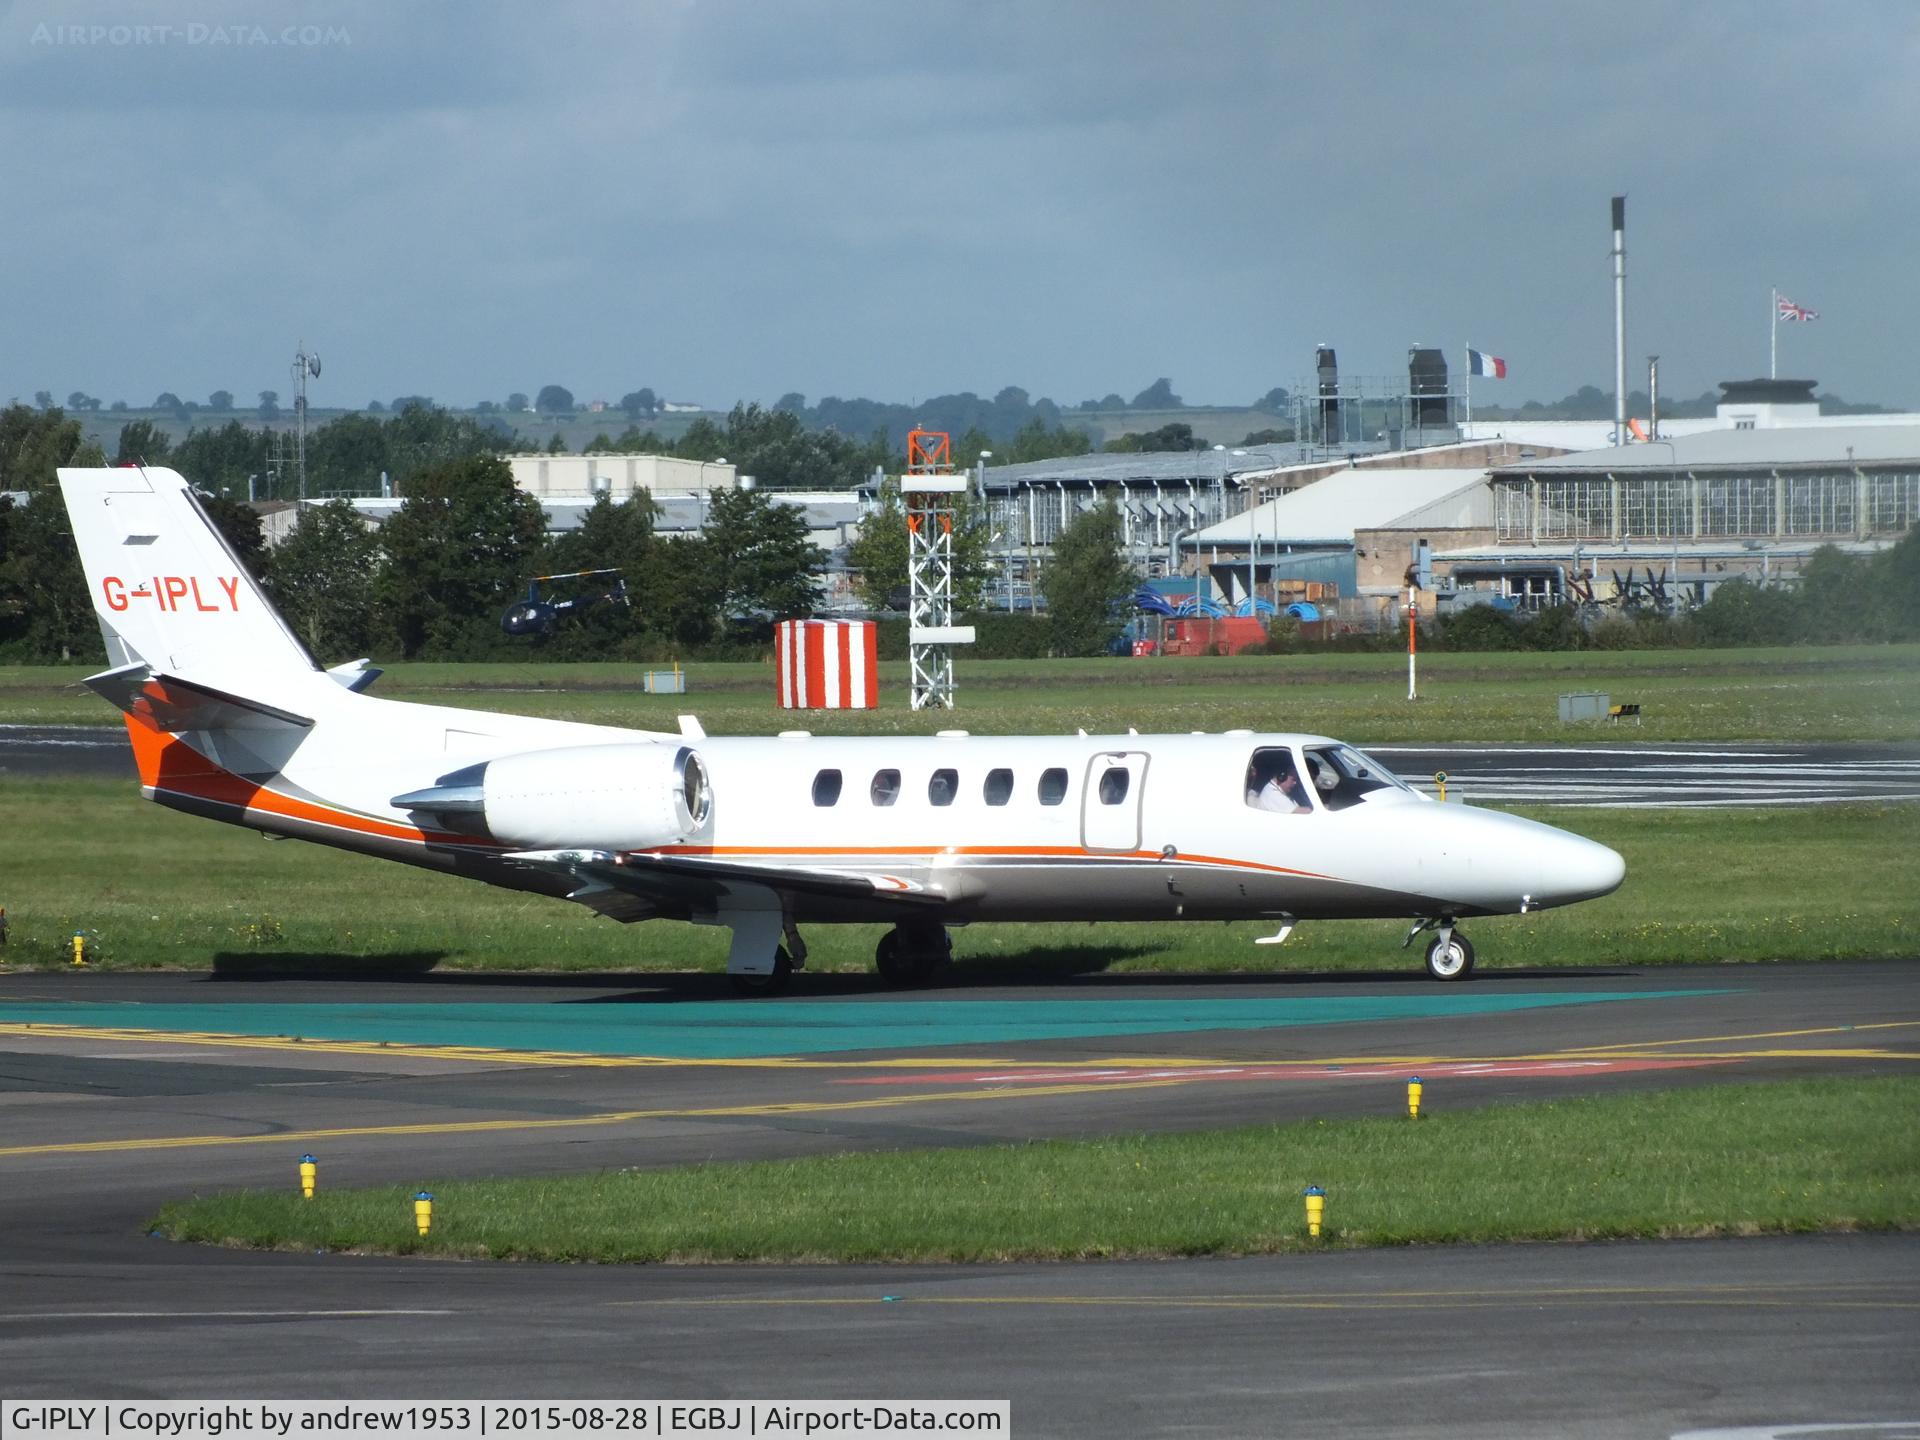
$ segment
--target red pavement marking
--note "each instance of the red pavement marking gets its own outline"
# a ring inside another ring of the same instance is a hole
[[[1718,1059],[1648,1057],[1644,1059],[1591,1059],[1448,1062],[1421,1065],[1335,1066],[1308,1063],[1161,1068],[1138,1066],[1050,1071],[1044,1069],[952,1071],[930,1074],[894,1074],[841,1078],[832,1083],[849,1085],[1016,1084],[1131,1082],[1144,1080],[1205,1081],[1378,1079],[1416,1076],[1457,1078],[1597,1075],[1698,1067],[1731,1063]]]

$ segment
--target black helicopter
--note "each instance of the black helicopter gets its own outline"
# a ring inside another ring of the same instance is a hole
[[[620,570],[607,568],[532,577],[525,599],[509,607],[501,617],[502,630],[512,636],[543,636],[551,633],[560,619],[609,603],[631,604],[624,578],[617,579],[606,590],[555,599],[541,588],[557,581],[571,581],[620,574]]]

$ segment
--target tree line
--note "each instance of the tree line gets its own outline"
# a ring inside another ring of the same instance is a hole
[[[656,504],[643,492],[617,504],[601,496],[576,530],[548,535],[540,502],[515,488],[495,430],[417,404],[384,421],[351,415],[313,432],[309,460],[386,468],[401,506],[382,527],[371,529],[344,499],[308,506],[279,547],[265,547],[260,513],[235,493],[263,457],[251,430],[236,424],[196,433],[168,454],[165,437],[135,421],[123,428],[113,463],[170,463],[195,482],[208,513],[317,658],[480,659],[533,652],[555,659],[652,659],[759,655],[773,620],[810,615],[820,602],[827,555],[811,541],[803,514],[757,488],[715,492],[697,535],[658,534]],[[1832,548],[1814,556],[1795,590],[1729,581],[1705,606],[1674,619],[1634,613],[1592,621],[1567,607],[1522,617],[1478,607],[1449,616],[1434,628],[1433,643],[1456,649],[1615,648],[1906,639],[1920,634],[1920,539],[1911,534],[1889,550],[1858,558]],[[57,486],[56,468],[111,463],[63,412],[15,405],[0,412],[0,490],[24,493],[24,503],[0,500],[0,660],[85,662],[103,658],[96,623]],[[1128,617],[1125,601],[1138,583],[1122,547],[1122,518],[1110,502],[1081,513],[1058,539],[1038,582],[1048,613],[1007,643],[1019,653],[1100,654]],[[806,485],[870,456],[843,438],[804,431],[791,413],[740,406],[721,425],[705,420],[669,450],[707,460],[727,456],[781,483]],[[626,582],[627,603],[602,603],[535,642],[505,636],[499,618],[535,575],[617,569]],[[897,607],[907,584],[907,525],[896,486],[888,484],[848,549],[856,586],[872,610]],[[971,496],[958,497],[954,539],[956,608],[980,606],[994,577],[986,517]],[[1305,648],[1298,635],[1277,621],[1274,648]],[[1372,637],[1344,637],[1342,647],[1372,645]]]
[[[548,536],[540,503],[516,488],[493,433],[462,418],[414,407],[382,423],[356,416],[323,428],[339,451],[358,444],[363,464],[388,467],[401,505],[385,525],[372,530],[344,499],[308,506],[281,545],[267,550],[259,512],[243,502],[247,477],[264,458],[251,432],[238,425],[197,433],[171,453],[136,421],[123,429],[118,455],[109,458],[61,411],[14,406],[0,412],[0,491],[25,493],[24,503],[0,502],[0,658],[29,661],[96,661],[104,655],[57,481],[58,467],[138,462],[173,465],[194,482],[211,517],[317,658],[330,661],[368,654],[399,658],[474,659],[526,650],[501,632],[500,615],[537,574],[617,567],[629,581],[631,605],[606,605],[556,635],[556,649],[632,659],[737,641],[774,618],[809,614],[817,603],[826,555],[810,542],[803,514],[752,489],[716,493],[701,534],[656,535],[657,506],[644,493],[618,504],[602,496],[577,530]],[[323,467],[335,452],[322,444]]]
[[[1610,421],[1614,418],[1613,391],[1587,384],[1558,400],[1543,402],[1534,398],[1510,407],[1484,400],[1476,391],[1475,415],[1485,420]],[[1722,396],[1711,389],[1695,397],[1661,396],[1660,407],[1661,419],[1710,418],[1716,415]],[[1835,395],[1823,394],[1815,398],[1821,415],[1856,415],[1890,413],[1885,406],[1868,402],[1853,403]],[[1626,405],[1627,414],[1643,417],[1651,413],[1651,397],[1645,389],[1629,390]]]
[[[0,659],[93,662],[104,657],[57,480],[58,467],[169,462],[193,481],[210,516],[316,658],[328,664],[366,654],[380,658],[470,660],[535,652],[553,659],[653,659],[759,653],[773,620],[811,615],[820,602],[827,554],[811,542],[803,513],[754,487],[715,492],[697,535],[658,534],[658,507],[644,492],[617,503],[600,496],[577,529],[549,535],[539,501],[516,488],[490,430],[419,406],[383,422],[348,416],[331,443],[343,450],[351,437],[366,462],[389,466],[401,505],[383,526],[370,528],[344,498],[307,506],[280,545],[267,549],[259,511],[229,493],[261,457],[244,426],[197,433],[169,455],[163,439],[131,422],[111,460],[63,413],[15,406],[0,412],[0,491],[24,492],[24,504],[0,500]],[[1050,604],[1049,647],[1057,653],[1093,653],[1113,630],[1114,607],[1135,582],[1121,555],[1119,514],[1109,505],[1083,515],[1059,542],[1043,588]],[[507,637],[499,624],[504,610],[526,592],[531,576],[616,569],[625,580],[626,600],[598,604],[536,642]],[[796,479],[830,459],[788,416],[744,407],[692,440],[697,451],[727,445],[770,473]],[[850,548],[860,587],[877,610],[906,585],[905,523],[897,492],[889,488]],[[991,574],[984,517],[965,500],[956,537],[959,602],[977,605]]]

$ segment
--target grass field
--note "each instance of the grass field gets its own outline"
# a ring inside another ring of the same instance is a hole
[[[819,733],[921,733],[957,726],[983,733],[1044,733],[1258,729],[1296,729],[1332,734],[1359,744],[1399,741],[1514,740],[1588,742],[1599,736],[1640,740],[1920,740],[1920,645],[1737,650],[1426,655],[1420,661],[1421,699],[1405,700],[1405,657],[1393,654],[1028,662],[960,660],[958,710],[917,713],[907,709],[905,664],[883,665],[881,709],[871,712],[781,712],[775,707],[772,664],[693,664],[686,696],[644,695],[638,664],[393,665],[374,692],[383,696],[645,728],[673,729],[677,713],[696,713],[711,734],[760,734],[783,728],[810,728]],[[78,684],[90,667],[0,667],[0,723],[112,725],[118,713]],[[1557,695],[1588,688],[1643,705],[1644,725],[1627,731],[1558,723]]]
[[[328,1192],[307,1203],[292,1189],[212,1196],[167,1207],[153,1225],[175,1239],[255,1246],[588,1261],[980,1261],[1260,1253],[1337,1246],[1914,1228],[1920,1225],[1920,1079],[1894,1078],[1722,1086],[1396,1118],[1402,1086],[1381,1082],[1381,1117],[1187,1134],[628,1171],[528,1180],[439,1181],[430,1176],[379,1190]],[[1306,1238],[1301,1191],[1315,1183],[1328,1193],[1324,1240]],[[432,1236],[421,1242],[412,1229],[412,1193],[423,1186],[436,1195]]]
[[[131,967],[220,967],[233,973],[303,966],[348,971],[387,966],[596,971],[724,968],[726,931],[663,921],[623,927],[565,902],[505,891],[297,841],[267,842],[253,832],[184,816],[141,800],[132,782],[72,778],[6,780],[0,895],[13,929],[8,964],[63,964],[75,930],[88,931],[101,964]],[[1612,845],[1628,859],[1628,882],[1612,896],[1568,909],[1474,921],[1467,927],[1487,968],[1913,956],[1916,952],[1915,852],[1920,806],[1857,805],[1784,810],[1532,812]],[[955,931],[955,981],[1049,979],[1091,971],[1419,970],[1418,951],[1398,949],[1405,926],[1390,921],[1304,924],[1285,947],[1254,947],[1261,924],[991,925]],[[813,971],[867,971],[879,926],[809,927]]]

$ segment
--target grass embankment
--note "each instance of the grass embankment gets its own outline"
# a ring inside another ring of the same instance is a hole
[[[1762,649],[1518,654],[1427,654],[1420,659],[1421,700],[1405,701],[1405,657],[1394,654],[1070,661],[961,661],[957,712],[913,712],[905,706],[906,668],[901,662],[882,666],[883,709],[871,712],[781,712],[775,707],[772,663],[689,665],[689,694],[659,697],[641,692],[642,664],[394,664],[373,692],[382,696],[615,725],[672,730],[678,713],[697,713],[710,734],[757,734],[800,725],[823,734],[920,733],[957,725],[985,734],[1209,730],[1236,728],[1308,730],[1366,743],[1505,739],[1519,741],[1913,740],[1920,737],[1920,644]],[[117,712],[77,684],[91,667],[0,667],[0,724],[112,724]],[[1644,725],[1630,732],[1558,723],[1556,698],[1561,692],[1599,688],[1643,706]]]
[[[437,1199],[431,1238],[413,1234],[411,1200],[417,1184],[299,1198],[297,1192],[224,1194],[166,1207],[154,1226],[175,1239],[244,1245],[576,1261],[983,1261],[1279,1252],[1313,1247],[1912,1228],[1920,1225],[1920,1078],[1724,1086],[1447,1113],[1441,1095],[1425,1117],[1321,1121],[1219,1132],[602,1173],[556,1179],[425,1182]],[[1314,1183],[1328,1192],[1325,1240],[1306,1240],[1300,1191]],[[1383,1110],[1399,1105],[1399,1083],[1380,1082]]]
[[[510,892],[300,842],[267,843],[252,832],[188,817],[142,801],[131,782],[74,779],[6,781],[0,895],[13,929],[8,964],[64,964],[75,930],[89,931],[98,964],[131,967],[220,967],[237,973],[299,966],[351,972],[373,966],[569,971],[723,969],[726,932],[665,921],[621,927],[564,902]],[[1474,921],[1468,926],[1485,968],[1909,956],[1916,952],[1915,853],[1920,807],[1863,805],[1744,811],[1532,811],[1616,847],[1628,860],[1628,883],[1612,896],[1568,909]],[[1305,924],[1284,948],[1253,946],[1271,927],[1254,924],[1004,924],[956,930],[954,980],[1056,979],[1076,973],[1418,970],[1418,952],[1398,949],[1406,927],[1394,921]],[[868,971],[879,926],[810,926],[811,971]]]

